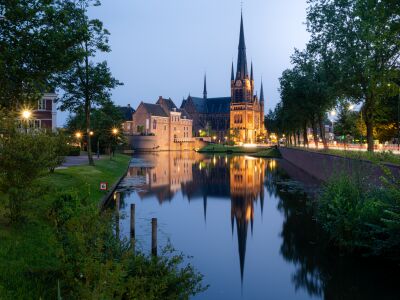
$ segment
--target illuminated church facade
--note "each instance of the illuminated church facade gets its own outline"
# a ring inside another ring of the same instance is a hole
[[[212,131],[220,142],[229,139],[238,143],[255,143],[261,141],[265,137],[266,131],[264,123],[264,95],[262,82],[259,97],[255,93],[255,83],[253,73],[253,65],[251,64],[250,75],[248,69],[243,22],[243,16],[241,16],[240,32],[236,73],[232,62],[230,86],[231,88],[231,97],[208,98],[206,78],[204,78],[204,84],[203,97],[194,97],[190,96],[182,102],[181,109],[187,111],[193,121],[193,131],[196,134],[202,131]]]

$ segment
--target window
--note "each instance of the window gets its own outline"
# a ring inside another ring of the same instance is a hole
[[[153,120],[153,129],[157,129],[157,120]]]
[[[38,110],[46,110],[46,99],[40,99],[38,102]]]
[[[168,130],[167,129],[167,126],[165,124],[164,126],[164,131]]]

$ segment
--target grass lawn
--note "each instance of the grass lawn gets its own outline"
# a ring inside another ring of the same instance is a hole
[[[370,161],[376,163],[389,163],[397,165],[400,165],[400,155],[393,154],[392,152],[373,152],[373,153],[365,151],[352,151],[333,149],[312,149],[300,148],[298,149],[323,153],[340,156],[349,158],[354,159],[358,159]]]
[[[88,196],[91,201],[97,202],[108,192],[99,190],[100,182],[107,182],[109,187],[109,188],[123,175],[127,168],[130,160],[130,156],[118,154],[112,160],[106,159],[99,160],[95,162],[95,166],[82,165],[78,166],[73,166],[66,169],[62,169],[56,170],[54,174],[49,174],[45,177],[41,179],[41,182],[51,187],[68,192],[68,191],[77,192],[79,196]]]
[[[281,155],[278,149],[274,148],[269,148],[258,152],[254,154],[251,154],[252,157],[263,158],[281,158]]]
[[[260,151],[260,148],[254,147],[231,146],[229,146],[218,144],[210,144],[197,151],[200,153],[239,153],[256,153]]]
[[[101,160],[96,162],[96,166],[75,166],[64,169],[56,170],[53,174],[49,174],[39,180],[40,192],[37,197],[24,203],[23,215],[26,221],[18,225],[9,226],[6,211],[7,195],[1,194],[0,199],[0,299],[26,299],[26,295],[30,295],[31,299],[48,298],[56,294],[57,284],[57,272],[60,262],[57,258],[61,250],[56,238],[53,226],[48,220],[48,210],[55,197],[57,191],[77,193],[81,197],[87,197],[95,208],[105,192],[99,190],[99,183],[103,181],[108,182],[110,187],[126,171],[130,157],[123,155],[118,155],[112,160]]]

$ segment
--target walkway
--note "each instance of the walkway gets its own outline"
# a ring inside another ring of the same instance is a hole
[[[71,166],[75,166],[88,164],[88,159],[87,155],[83,155],[79,156],[69,156],[65,157],[65,161],[58,169],[62,168],[66,168]],[[97,158],[97,155],[94,155],[93,158],[96,161],[100,159],[103,159],[109,156],[105,156],[103,155],[99,157],[101,158]]]

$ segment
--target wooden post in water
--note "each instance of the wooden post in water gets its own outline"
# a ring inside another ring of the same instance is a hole
[[[152,242],[151,251],[153,256],[157,256],[157,218],[152,218],[151,225],[152,223]]]
[[[119,227],[120,217],[119,213],[120,207],[120,193],[116,192],[115,191],[114,195],[116,211],[115,210],[116,218],[116,235],[119,240],[120,232],[120,225]]]
[[[130,225],[130,229],[131,245],[134,252],[135,250],[135,204],[131,204],[131,212]]]

